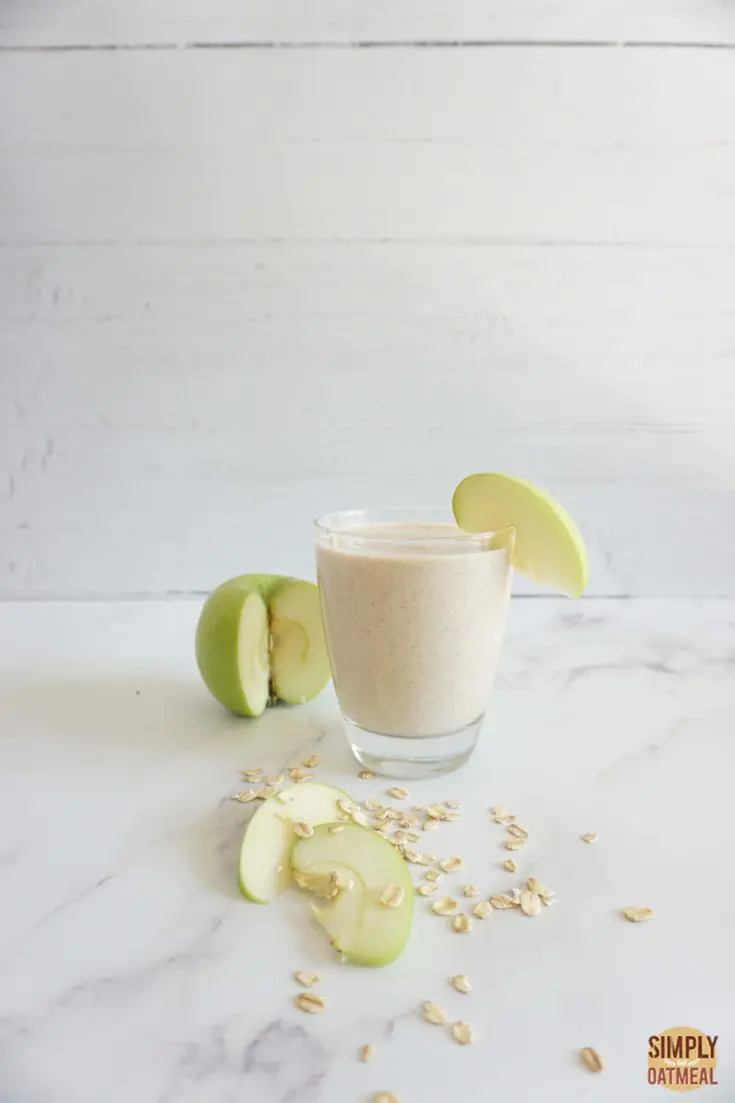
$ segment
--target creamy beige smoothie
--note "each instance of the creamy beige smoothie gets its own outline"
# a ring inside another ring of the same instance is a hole
[[[510,586],[510,551],[488,536],[471,537],[451,523],[413,523],[401,522],[348,524],[350,515],[334,515],[348,518],[345,528],[317,525],[317,566],[324,621],[336,691],[344,717],[361,728],[387,736],[418,737],[445,736],[480,720],[486,708],[503,638]]]

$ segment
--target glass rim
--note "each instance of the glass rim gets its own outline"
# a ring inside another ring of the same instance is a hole
[[[390,506],[330,511],[314,519],[313,524],[319,533],[327,535],[344,535],[351,519],[354,525],[365,524],[390,524],[392,515],[398,522],[401,517],[411,524],[411,515],[415,516],[415,523],[430,523],[435,522],[456,523],[450,508],[437,506]],[[387,533],[371,534],[362,536],[356,532],[349,532],[349,539],[368,542],[415,543],[482,543],[508,527],[480,532],[468,532],[456,526],[456,532],[433,535],[409,536],[398,536]],[[338,518],[342,525],[335,525]]]

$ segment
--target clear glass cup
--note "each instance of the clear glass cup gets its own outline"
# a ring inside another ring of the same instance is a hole
[[[315,522],[317,571],[325,631],[337,696],[353,754],[364,767],[387,776],[411,778],[443,773],[461,766],[471,755],[481,728],[503,640],[510,589],[513,530],[491,533],[469,534],[458,528],[450,512],[440,509],[396,508],[339,512],[323,516]]]

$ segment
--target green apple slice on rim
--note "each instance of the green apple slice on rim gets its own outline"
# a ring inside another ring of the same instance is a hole
[[[515,529],[515,541],[511,556],[514,567],[527,577],[570,597],[579,597],[586,588],[588,577],[588,560],[584,541],[573,519],[554,498],[528,481],[497,473],[484,473],[467,476],[454,491],[452,506],[457,524],[466,532],[487,532],[511,528]]]
[[[313,836],[297,839],[292,852],[292,867],[306,884],[310,874],[316,883],[336,872],[341,890],[332,901],[311,905],[314,915],[330,936],[334,947],[357,965],[382,966],[392,963],[404,951],[411,929],[414,904],[414,888],[406,863],[390,842],[373,831],[354,823],[346,823],[335,833],[328,824],[315,828]],[[381,901],[392,900],[393,906]]]
[[[297,837],[294,828],[296,821],[314,826],[335,821],[339,815],[338,800],[347,798],[347,794],[336,788],[316,782],[305,782],[283,790],[263,803],[251,818],[246,829],[241,850],[239,868],[239,883],[242,894],[253,902],[265,904],[291,884],[291,849]]]

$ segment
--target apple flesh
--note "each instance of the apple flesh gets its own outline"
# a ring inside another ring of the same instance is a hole
[[[339,832],[333,833],[328,825],[317,826],[310,838],[297,838],[291,856],[292,866],[301,884],[311,888],[310,881],[317,887],[317,895],[323,895],[323,887],[333,873],[335,883],[341,887],[332,901],[311,905],[314,915],[330,936],[334,947],[357,965],[385,966],[397,959],[405,948],[411,929],[414,905],[414,887],[404,860],[390,843],[375,832],[353,823],[345,823]],[[379,899],[389,886],[396,886],[404,892],[398,906],[388,908]]]
[[[202,609],[196,632],[196,658],[203,680],[214,697],[233,712],[247,716],[259,716],[275,698],[291,704],[308,702],[325,687],[331,676],[320,611],[318,588],[314,583],[278,576],[251,574],[231,579],[213,591]]]
[[[468,532],[493,532],[498,536],[498,530],[515,529],[515,540],[510,544],[512,565],[527,577],[570,597],[580,597],[588,582],[588,560],[584,541],[574,521],[566,510],[549,494],[528,481],[497,473],[482,473],[467,476],[454,491],[452,506],[458,526]]]
[[[294,823],[301,822],[313,827],[336,820],[340,814],[337,801],[346,798],[346,794],[337,788],[314,782],[305,782],[283,790],[263,803],[249,821],[242,844],[239,868],[239,884],[242,894],[252,902],[266,904],[292,882],[290,854],[296,838]]]

